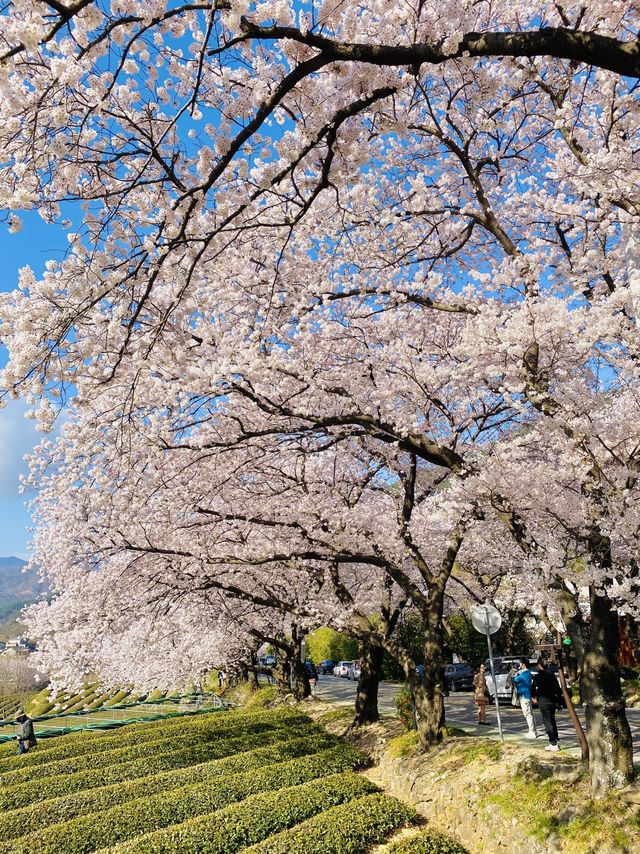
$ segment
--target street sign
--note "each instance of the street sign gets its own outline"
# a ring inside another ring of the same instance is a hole
[[[500,614],[496,608],[488,604],[475,606],[471,614],[472,624],[477,631],[486,635],[491,674],[494,692],[496,715],[500,739],[504,741],[501,719],[497,684],[496,679],[491,641],[491,635],[498,631],[502,623],[502,619]]]
[[[562,644],[566,646],[570,646],[572,643],[571,638],[569,637],[564,637],[562,640]]]
[[[502,619],[500,614],[496,608],[487,604],[476,606],[471,613],[472,624],[477,631],[483,634],[493,634],[498,631],[502,623]]]

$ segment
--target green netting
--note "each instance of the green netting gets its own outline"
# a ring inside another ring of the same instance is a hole
[[[178,717],[184,717],[224,711],[226,707],[212,708],[183,711],[172,710],[165,713],[159,713],[116,720],[97,721],[84,724],[78,724],[66,727],[53,727],[36,732],[36,738],[41,739],[60,736],[71,733],[89,730],[101,730],[114,729],[131,724],[148,722],[152,721]],[[0,743],[15,740],[15,732],[4,735],[0,734]],[[33,719],[37,722],[47,721],[46,717]]]

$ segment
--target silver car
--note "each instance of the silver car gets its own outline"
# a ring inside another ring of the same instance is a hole
[[[339,661],[337,665],[333,669],[333,675],[337,677],[343,677],[343,678],[348,676],[348,670],[352,663],[351,661]]]
[[[347,678],[355,681],[359,680],[361,672],[361,666],[359,661],[353,660],[349,665],[347,674]]]

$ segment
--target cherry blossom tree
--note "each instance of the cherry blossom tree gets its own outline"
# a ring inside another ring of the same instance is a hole
[[[406,595],[415,571],[431,593],[434,668],[438,662],[437,614],[456,565],[478,564],[498,520],[514,542],[504,553],[484,552],[504,573],[524,558],[536,579],[572,580],[578,556],[591,588],[590,707],[595,788],[624,782],[631,775],[628,728],[616,678],[615,603],[626,601],[635,569],[621,543],[634,543],[633,511],[618,525],[619,489],[633,497],[636,454],[631,427],[619,456],[605,433],[637,382],[637,158],[638,3],[623,2],[415,2],[389,12],[387,2],[207,2],[23,3],[10,3],[1,21],[1,191],[11,231],[20,227],[19,211],[37,208],[46,219],[76,218],[65,260],[51,264],[40,281],[26,268],[18,292],[0,301],[0,335],[11,351],[2,386],[37,401],[45,429],[56,415],[55,397],[71,393],[86,407],[100,395],[95,418],[121,422],[121,437],[110,442],[113,459],[97,478],[106,495],[87,490],[85,509],[101,533],[93,554],[107,554],[121,513],[106,507],[132,474],[125,460],[134,429],[163,440],[169,460],[206,423],[194,447],[200,452],[242,447],[244,487],[250,482],[248,440],[279,453],[286,440],[364,444],[370,459],[384,457],[384,489],[370,489],[353,517],[357,538],[374,529],[378,492],[402,496],[402,511],[384,513],[384,571]],[[537,467],[551,506],[519,498],[509,486],[523,481],[512,460],[526,472]],[[87,432],[64,461],[101,451],[100,430],[86,418]],[[438,732],[438,680],[432,673],[424,687],[431,709],[429,732]],[[579,523],[556,504],[571,490],[582,496]],[[151,496],[157,477],[138,450],[142,494]],[[416,542],[425,507],[437,528],[430,544]],[[265,547],[265,525],[247,518],[251,546]],[[227,406],[236,428],[217,437],[215,416]],[[183,419],[182,438],[163,426],[167,410]],[[363,540],[342,556],[345,566],[371,551]],[[301,544],[277,531],[288,560]],[[184,525],[179,524],[169,548],[184,551]],[[609,414],[596,429],[589,419],[594,405]],[[271,459],[274,470],[286,471],[287,449]],[[225,542],[208,516],[207,542]],[[605,462],[594,451],[601,440],[613,451]],[[511,455],[524,435],[527,458]],[[196,491],[184,499],[190,514],[198,504]],[[77,564],[63,559],[71,582]],[[306,543],[299,559],[314,561]]]

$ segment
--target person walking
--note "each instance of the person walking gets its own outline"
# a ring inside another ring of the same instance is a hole
[[[555,675],[548,670],[547,659],[540,657],[538,661],[538,671],[535,675],[532,686],[532,696],[537,699],[540,712],[549,741],[545,749],[551,751],[556,751],[560,749],[558,741],[558,733],[555,715],[556,707],[562,704],[562,694]]]
[[[16,737],[18,742],[18,748],[21,755],[26,753],[37,744],[32,720],[26,714],[24,710],[19,708],[16,713],[16,721],[18,724],[18,732]]]
[[[478,725],[487,726],[491,725],[487,722],[486,715],[486,708],[489,697],[489,692],[487,686],[485,672],[485,665],[481,664],[478,671],[475,675],[473,680],[474,690],[474,700],[478,709]]]
[[[520,707],[520,699],[518,690],[513,680],[515,675],[518,673],[518,666],[514,663],[511,667],[507,676],[505,684],[506,688],[511,691],[511,705],[514,707]]]
[[[528,731],[525,737],[531,739],[537,738],[537,734],[535,722],[532,709],[532,689],[533,675],[529,669],[528,664],[528,660],[523,658],[520,662],[520,666],[518,672],[514,675],[513,680],[514,687],[519,695],[521,709],[528,726]]]

